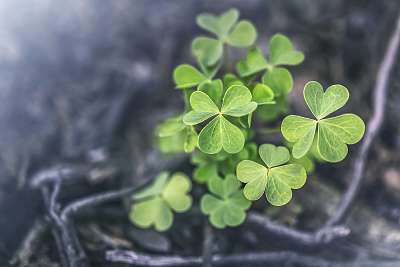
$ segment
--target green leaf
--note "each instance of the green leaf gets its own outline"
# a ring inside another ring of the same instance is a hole
[[[198,141],[198,136],[196,132],[193,127],[187,127],[186,130],[186,136],[184,142],[184,150],[186,153],[190,153],[191,152],[196,148]]]
[[[269,86],[273,91],[275,95],[280,95],[284,94],[285,95],[289,93],[292,90],[293,86],[293,79],[290,73],[287,69],[283,68],[273,68],[273,69],[267,72],[262,78],[263,83]]]
[[[348,152],[347,144],[354,144],[360,141],[365,131],[365,125],[361,118],[353,114],[346,114],[331,118],[324,118],[341,107],[347,102],[349,95],[347,90],[344,86],[338,85],[331,85],[324,93],[321,85],[317,82],[309,82],[305,85],[304,92],[304,98],[311,111],[316,118],[315,120],[293,115],[287,117],[283,120],[281,128],[283,136],[290,142],[294,142],[293,151],[293,157],[298,159],[306,155],[314,143],[316,144],[316,150],[319,157],[328,162],[338,162],[344,159]]]
[[[289,152],[287,148],[282,146],[277,146],[270,144],[264,144],[259,147],[259,154],[261,158],[268,168],[272,168],[286,163],[290,160],[290,156]]]
[[[257,83],[253,90],[252,94],[253,96],[253,100],[259,105],[270,104],[274,104],[275,102],[273,101],[274,97],[274,93],[272,89],[268,86],[264,84],[258,83]]]
[[[354,144],[360,141],[365,131],[365,125],[361,118],[353,114],[345,114],[335,117],[321,120],[319,123],[317,144],[317,148],[319,153],[323,159],[329,162],[338,162],[343,160],[346,156],[348,152],[347,144]]]
[[[255,28],[251,22],[244,20],[243,20],[236,24],[236,25],[230,34],[228,35],[226,40],[228,44],[232,46],[239,47],[245,47],[253,45],[257,37],[257,33]]]
[[[299,116],[291,115],[286,117],[282,120],[281,131],[287,141],[295,143],[293,147],[293,151],[292,151],[294,158],[298,159],[304,156],[310,149],[314,139],[315,131],[318,123],[314,120],[306,118]]]
[[[200,131],[198,144],[201,151],[205,153],[212,154],[218,153],[222,149],[229,153],[238,153],[243,149],[244,143],[244,135],[240,129],[225,118],[224,115],[238,117],[246,115],[254,111],[257,107],[257,103],[251,101],[252,96],[250,91],[245,86],[239,85],[232,85],[225,93],[221,110],[221,113],[217,106],[207,94],[201,91],[193,92],[190,98],[190,103],[193,110],[185,114],[183,118],[183,122],[188,125],[194,125],[202,122],[218,114],[219,115],[214,118]]]
[[[296,65],[301,63],[304,59],[304,54],[301,52],[293,50],[293,45],[291,41],[285,36],[281,34],[276,34],[271,38],[269,46],[270,58],[270,62],[274,65]]]
[[[222,146],[225,151],[232,154],[240,152],[243,149],[245,140],[244,136],[242,132],[238,127],[234,125],[222,116],[221,117],[221,125],[220,123],[222,138]]]
[[[314,116],[318,119],[322,119],[328,115],[334,112],[345,105],[348,100],[349,96],[348,90],[344,86],[340,85],[331,85],[324,93],[323,90],[322,85],[315,81],[311,81],[306,84],[304,90],[304,98],[307,104]]]
[[[133,200],[137,200],[144,199],[149,197],[158,195],[161,193],[167,182],[169,177],[169,173],[167,172],[162,172],[156,176],[153,183],[147,187],[140,191],[134,194],[132,197]]]
[[[175,68],[173,75],[173,78],[177,88],[183,89],[193,87],[199,84],[208,78],[204,76],[204,75],[195,68],[190,65],[186,64],[182,64]]]
[[[236,117],[244,116],[254,111],[257,107],[257,103],[251,101],[252,97],[251,93],[248,88],[242,85],[234,85],[229,87],[224,96],[223,101],[221,112],[224,114]]]
[[[262,105],[257,108],[256,112],[256,116],[258,120],[265,123],[266,122],[271,122],[277,120],[280,115],[286,113],[287,113],[288,109],[287,95],[283,95],[277,96],[275,94],[275,104],[267,105]]]
[[[180,116],[176,117],[170,118],[165,121],[159,125],[157,131],[157,135],[160,137],[165,137],[174,135],[183,130],[186,126],[183,122],[182,120],[182,116]]]
[[[292,197],[292,189],[298,189],[304,185],[306,178],[306,173],[304,167],[298,164],[286,164],[290,158],[289,151],[284,147],[277,147],[271,144],[265,144],[260,146],[259,150],[259,154],[266,166],[260,164],[250,160],[242,160],[237,166],[237,176],[239,180],[246,184],[243,191],[246,198],[250,200],[256,200],[260,198],[265,191],[267,200],[273,205],[280,206],[289,202]]]
[[[221,120],[221,116],[217,116],[210,122],[200,131],[198,145],[199,143],[199,149],[203,152],[209,154],[214,154],[219,152],[222,148],[222,133]]]
[[[237,9],[232,8],[218,16],[210,14],[201,14],[197,16],[196,22],[200,27],[213,33],[220,38],[224,37],[231,29],[233,25],[237,22],[239,15]]]
[[[230,73],[226,74],[225,74],[223,78],[223,83],[225,86],[225,88],[228,88],[233,85],[244,85],[242,81],[235,76],[234,74]]]
[[[213,81],[209,81],[203,82],[200,86],[199,84],[198,90],[203,92],[207,94],[217,106],[219,106],[221,102],[223,91],[223,85],[221,80],[219,79]]]
[[[165,187],[162,193],[162,197],[174,211],[179,212],[185,212],[191,207],[192,203],[192,198],[188,193],[191,189],[191,183],[189,179],[185,174],[177,173],[172,176]]]
[[[249,76],[266,69],[268,65],[267,61],[266,61],[261,49],[260,49],[256,47],[255,48],[251,48],[248,52],[246,58],[242,60],[237,64],[236,68],[238,72],[241,77],[245,77]]]
[[[173,214],[172,209],[176,212],[183,212],[188,210],[192,204],[192,198],[188,194],[191,188],[191,183],[186,175],[179,173],[174,174],[170,179],[167,173],[161,173],[150,186],[135,194],[132,198],[135,202],[132,206],[130,216],[131,221],[136,225],[143,228],[147,228],[153,225],[157,231],[164,231],[170,228],[173,222]]]
[[[210,164],[205,164],[198,167],[194,170],[193,176],[194,180],[198,182],[199,183],[205,183],[215,178],[220,178],[220,176],[218,174],[218,168],[217,164],[213,163],[208,163]]]
[[[268,176],[268,181],[266,191],[267,200],[274,206],[281,206],[287,204],[291,200],[292,196],[292,189],[298,189],[302,187],[305,183],[307,176],[304,167],[298,164],[289,164],[287,165],[281,166],[271,169]]]
[[[209,216],[210,223],[217,228],[224,228],[227,226],[238,226],[244,222],[246,215],[245,211],[250,207],[251,203],[245,198],[240,190],[240,184],[234,175],[227,175],[225,179],[217,178],[209,181],[209,190],[214,194],[206,194],[201,198],[200,207],[203,213]]]
[[[161,197],[158,196],[139,203],[133,206],[130,216],[131,221],[135,223],[138,226],[142,228],[147,228],[154,224],[156,231],[164,231],[171,227],[173,222],[173,215],[171,211],[168,207],[166,203]]]
[[[191,107],[192,107],[194,111],[207,112],[211,113],[216,114],[220,111],[219,110],[218,108],[211,98],[205,93],[200,91],[196,91],[191,94],[190,101]]]
[[[203,64],[207,66],[211,66],[217,63],[217,61],[221,58],[223,51],[223,45],[221,41],[214,39],[206,37],[198,37],[193,40],[192,45],[192,52],[195,57]]]
[[[183,122],[188,125],[195,125],[204,121],[219,113],[219,109],[212,100],[207,94],[201,91],[196,91],[191,94],[190,99],[190,103],[193,110],[185,114],[183,118]]]
[[[237,166],[237,176],[240,181],[247,184],[246,185],[243,192],[245,197],[250,200],[256,200],[260,198],[264,192],[266,187],[267,181],[267,177],[268,169],[262,165],[250,160],[242,160]]]

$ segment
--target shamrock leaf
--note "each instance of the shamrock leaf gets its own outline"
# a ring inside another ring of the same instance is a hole
[[[200,91],[196,91],[191,94],[190,103],[193,110],[185,114],[182,121],[187,125],[196,125],[212,118],[212,120],[200,131],[198,145],[201,151],[208,154],[215,154],[222,150],[232,154],[241,151],[244,145],[245,138],[240,129],[229,121],[225,116],[238,117],[246,115],[254,111],[257,107],[257,103],[251,101],[252,97],[251,93],[248,88],[242,85],[233,85],[225,91],[220,109],[207,93]]]
[[[272,104],[276,103],[273,101],[274,97],[274,93],[272,89],[268,86],[264,84],[258,83],[257,83],[252,92],[253,98],[253,100],[259,105]]]
[[[187,211],[192,206],[192,198],[188,193],[191,189],[191,183],[189,179],[186,175],[179,173],[174,174],[170,179],[168,173],[165,172],[158,175],[155,180],[151,185],[139,192],[133,195],[132,198],[135,202],[132,206],[130,216],[131,221],[136,225],[143,228],[147,228],[154,225],[156,230],[160,231],[164,231],[170,228],[173,222],[173,211],[178,212],[178,213]]]
[[[205,75],[198,70],[192,66],[187,64],[182,64],[175,68],[174,72],[173,73],[173,78],[176,85],[176,88],[184,89],[193,87],[208,79]]]
[[[196,132],[192,126],[188,126],[184,124],[182,120],[182,116],[177,116],[166,120],[159,125],[156,130],[156,134],[158,138],[158,144],[161,151],[165,153],[172,153],[184,151],[184,152],[188,153],[193,151],[197,145],[197,141],[198,137]]]
[[[324,92],[322,86],[318,82],[312,81],[306,84],[304,88],[304,98],[310,110],[316,119],[311,119],[299,116],[291,115],[286,117],[283,121],[281,127],[283,136],[290,142],[294,142],[293,151],[293,157],[298,159],[304,156],[310,149],[315,141],[317,150],[322,159],[331,162],[338,162],[344,159],[348,152],[347,145],[356,143],[361,140],[365,130],[365,125],[361,118],[354,114],[345,114],[330,118],[325,117],[334,112],[345,105],[349,97],[348,89],[341,85],[332,85]]]
[[[289,38],[288,38],[282,34],[276,34],[271,38],[269,47],[270,57],[269,57],[271,64],[275,65],[297,65],[301,63],[304,59],[304,54],[301,52],[293,50],[293,45]]]
[[[234,175],[230,174],[225,177],[225,179],[215,178],[209,181],[208,187],[212,194],[205,194],[201,199],[200,207],[203,213],[209,216],[210,223],[217,228],[224,228],[227,226],[238,226],[244,222],[246,215],[246,211],[252,203],[246,199],[240,189],[240,183]]]
[[[276,34],[270,39],[269,48],[269,56],[268,61],[264,56],[262,51],[258,48],[253,48],[249,50],[247,55],[245,59],[240,61],[237,65],[237,70],[241,77],[246,77],[257,73],[264,70],[269,70],[270,72],[273,68],[284,65],[297,65],[301,63],[304,59],[304,54],[301,52],[293,50],[293,45],[289,38],[281,34]]]
[[[304,185],[307,177],[305,169],[300,164],[285,164],[290,160],[290,155],[288,149],[282,146],[275,146],[271,144],[264,144],[259,147],[259,154],[265,166],[250,160],[242,160],[237,166],[237,176],[239,180],[246,184],[243,191],[245,197],[250,200],[256,200],[260,198],[265,191],[267,200],[273,205],[280,206],[287,204],[292,199],[292,189],[299,189]]]
[[[235,9],[231,9],[218,16],[210,14],[202,14],[198,16],[196,22],[202,28],[214,34],[216,38],[204,37],[198,37],[193,40],[192,45],[192,51],[193,53],[200,63],[206,66],[211,66],[217,63],[218,60],[222,57],[224,44],[228,44],[235,47],[246,47],[252,45],[257,37],[257,33],[253,25],[249,21],[243,20],[238,22],[239,12]]]
[[[220,153],[212,155],[202,153],[201,151],[197,151],[192,157],[192,163],[198,166],[193,171],[193,179],[199,183],[205,183],[211,179],[214,179],[215,177],[220,178],[218,171],[218,163],[224,160],[227,156],[227,154],[221,151]]]

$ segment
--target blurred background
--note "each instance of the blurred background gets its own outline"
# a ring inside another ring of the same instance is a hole
[[[195,63],[190,53],[190,41],[203,31],[195,25],[195,16],[203,12],[220,13],[231,7],[237,7],[242,17],[251,20],[258,30],[258,45],[265,48],[269,37],[278,32],[285,33],[306,56],[304,63],[293,68],[295,83],[290,101],[294,111],[301,113],[305,111],[301,92],[306,81],[318,79],[325,87],[336,82],[349,88],[351,98],[345,109],[358,114],[366,121],[371,116],[371,95],[377,70],[400,9],[400,2],[396,0],[334,0],[328,1],[306,0],[248,0],[244,1],[142,0],[94,1],[2,0],[0,6],[0,266],[7,266],[31,227],[45,212],[40,190],[31,187],[32,176],[39,170],[59,164],[104,164],[105,174],[88,176],[66,188],[62,193],[61,200],[67,202],[78,197],[139,182],[138,177],[154,166],[163,166],[171,162],[153,149],[153,129],[158,122],[182,109],[183,103],[172,81],[172,69],[180,63]],[[356,204],[360,208],[352,215],[350,225],[356,225],[353,238],[347,247],[360,247],[359,255],[392,256],[400,253],[400,136],[399,132],[400,110],[400,72],[398,59],[389,84],[385,123],[379,136],[375,141],[366,168],[366,180]],[[103,261],[102,252],[106,246],[99,238],[104,231],[123,240],[126,246],[138,246],[152,252],[193,254],[198,253],[200,244],[193,245],[193,240],[184,233],[162,235],[144,233],[130,228],[124,214],[107,215],[107,208],[97,208],[105,219],[88,214],[79,222],[78,233],[94,266],[115,266]],[[350,178],[343,174],[352,165],[351,157],[359,146],[353,146],[347,160],[332,167],[319,167],[316,177],[302,191],[295,194],[300,206],[285,207],[279,218],[296,226],[297,221],[302,220],[301,228],[313,229],[322,222],[333,208]],[[51,236],[48,232],[39,243],[37,251],[27,266],[60,266]],[[256,250],[275,246],[256,243],[248,232],[247,247]],[[229,239],[222,238],[220,252],[230,252]],[[345,251],[337,251],[333,254],[322,252],[333,258],[347,257]],[[246,53],[241,50],[233,57],[242,58]],[[137,239],[151,240],[143,245]],[[14,262],[14,266],[25,266],[20,262]],[[125,227],[118,227],[122,220]]]

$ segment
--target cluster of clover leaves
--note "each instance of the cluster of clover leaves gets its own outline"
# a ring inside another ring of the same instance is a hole
[[[310,118],[294,115],[286,116],[281,123],[280,131],[286,140],[285,146],[277,146],[273,144],[262,144],[258,146],[253,140],[258,129],[251,123],[256,120],[258,125],[270,122],[279,123],[282,116],[288,112],[288,104],[287,97],[293,86],[292,74],[283,66],[298,65],[305,59],[303,53],[295,50],[291,41],[283,34],[275,34],[269,41],[267,58],[259,47],[253,47],[258,33],[252,24],[245,20],[239,20],[239,12],[235,9],[231,9],[219,16],[204,14],[197,16],[197,25],[211,33],[212,37],[201,36],[194,39],[192,43],[192,52],[198,64],[199,68],[186,64],[180,65],[174,70],[173,77],[177,88],[184,92],[185,110],[182,114],[165,120],[156,129],[157,142],[161,151],[167,153],[189,153],[194,167],[191,179],[183,173],[168,174],[162,173],[154,179],[153,183],[132,196],[131,221],[136,225],[143,228],[154,226],[159,232],[169,229],[173,223],[173,214],[188,211],[193,203],[191,194],[192,180],[201,185],[207,185],[202,190],[198,203],[203,214],[208,216],[210,223],[217,228],[240,225],[246,219],[246,212],[254,201],[265,195],[268,202],[276,207],[287,204],[292,199],[292,190],[301,188],[306,183],[307,173],[312,172],[314,161],[337,162],[344,160],[348,152],[347,144],[355,144],[362,138],[365,128],[362,119],[354,114],[347,114],[326,118],[332,113],[345,105],[349,97],[349,91],[342,85],[333,85],[324,90],[319,82],[311,81],[304,86],[304,99],[314,118]],[[225,52],[232,47],[239,48],[248,47],[247,56],[236,64],[236,73],[221,73]]]

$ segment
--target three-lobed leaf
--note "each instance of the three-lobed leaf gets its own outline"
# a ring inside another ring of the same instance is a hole
[[[210,223],[217,228],[224,228],[227,226],[238,226],[244,222],[246,215],[246,211],[252,203],[246,199],[240,189],[240,183],[235,176],[231,174],[226,176],[225,179],[217,178],[210,180],[208,184],[209,189],[212,194],[205,194],[201,199],[200,206],[203,213],[209,216]]]
[[[257,35],[256,29],[251,22],[244,20],[238,22],[239,12],[235,9],[231,9],[218,16],[210,14],[200,14],[197,18],[196,23],[202,28],[216,35],[217,39],[206,37],[198,37],[193,40],[192,45],[192,51],[193,53],[200,63],[206,66],[211,66],[216,64],[222,56],[223,52],[223,45],[228,44],[235,47],[245,47],[250,46],[255,42]]]
[[[187,64],[182,64],[175,68],[174,72],[173,73],[173,79],[175,83],[177,88],[181,89],[190,88],[195,86],[206,80],[207,78],[205,75],[192,66]]]
[[[330,118],[325,117],[336,111],[345,105],[349,97],[348,89],[341,85],[332,85],[324,92],[321,85],[318,82],[312,81],[306,84],[304,90],[304,97],[308,107],[315,117],[315,120],[299,116],[291,115],[286,117],[282,122],[281,129],[283,136],[290,142],[294,142],[293,151],[293,157],[298,159],[306,155],[315,141],[317,150],[323,160],[330,162],[338,162],[343,160],[346,156],[348,152],[347,145],[356,143],[361,140],[365,130],[365,125],[361,118],[354,114],[345,114]]]
[[[269,47],[270,57],[269,56],[270,62],[274,65],[296,65],[301,63],[304,59],[304,53],[294,50],[293,45],[289,38],[288,38],[282,34],[275,34],[270,41]]]
[[[168,173],[162,173],[156,177],[153,183],[146,188],[132,196],[134,203],[131,208],[130,217],[131,221],[136,225],[143,228],[147,228],[153,226],[159,231],[164,231],[170,228],[173,222],[173,211],[178,212],[185,212],[192,206],[192,199],[189,193],[191,189],[191,183],[188,177],[181,173],[177,173],[169,177]]]
[[[188,125],[196,125],[208,119],[213,118],[200,132],[198,141],[199,149],[205,153],[212,154],[218,153],[222,149],[229,153],[237,153],[243,149],[245,139],[242,131],[224,116],[239,117],[249,114],[257,108],[257,103],[252,101],[252,95],[248,88],[242,85],[231,85],[226,91],[223,98],[221,108],[205,93],[201,91],[193,92],[190,98],[190,103],[193,110],[185,114],[183,118],[183,122]]]
[[[289,150],[285,147],[279,146],[278,147],[271,144],[264,144],[259,147],[259,155],[265,165],[249,160],[244,160],[239,163],[237,167],[237,176],[240,181],[246,184],[243,191],[246,198],[250,200],[257,200],[265,193],[267,199],[272,205],[279,206],[287,204],[292,199],[292,189],[299,189],[304,185],[307,175],[303,166],[295,163],[293,164],[286,164],[290,158]]]

